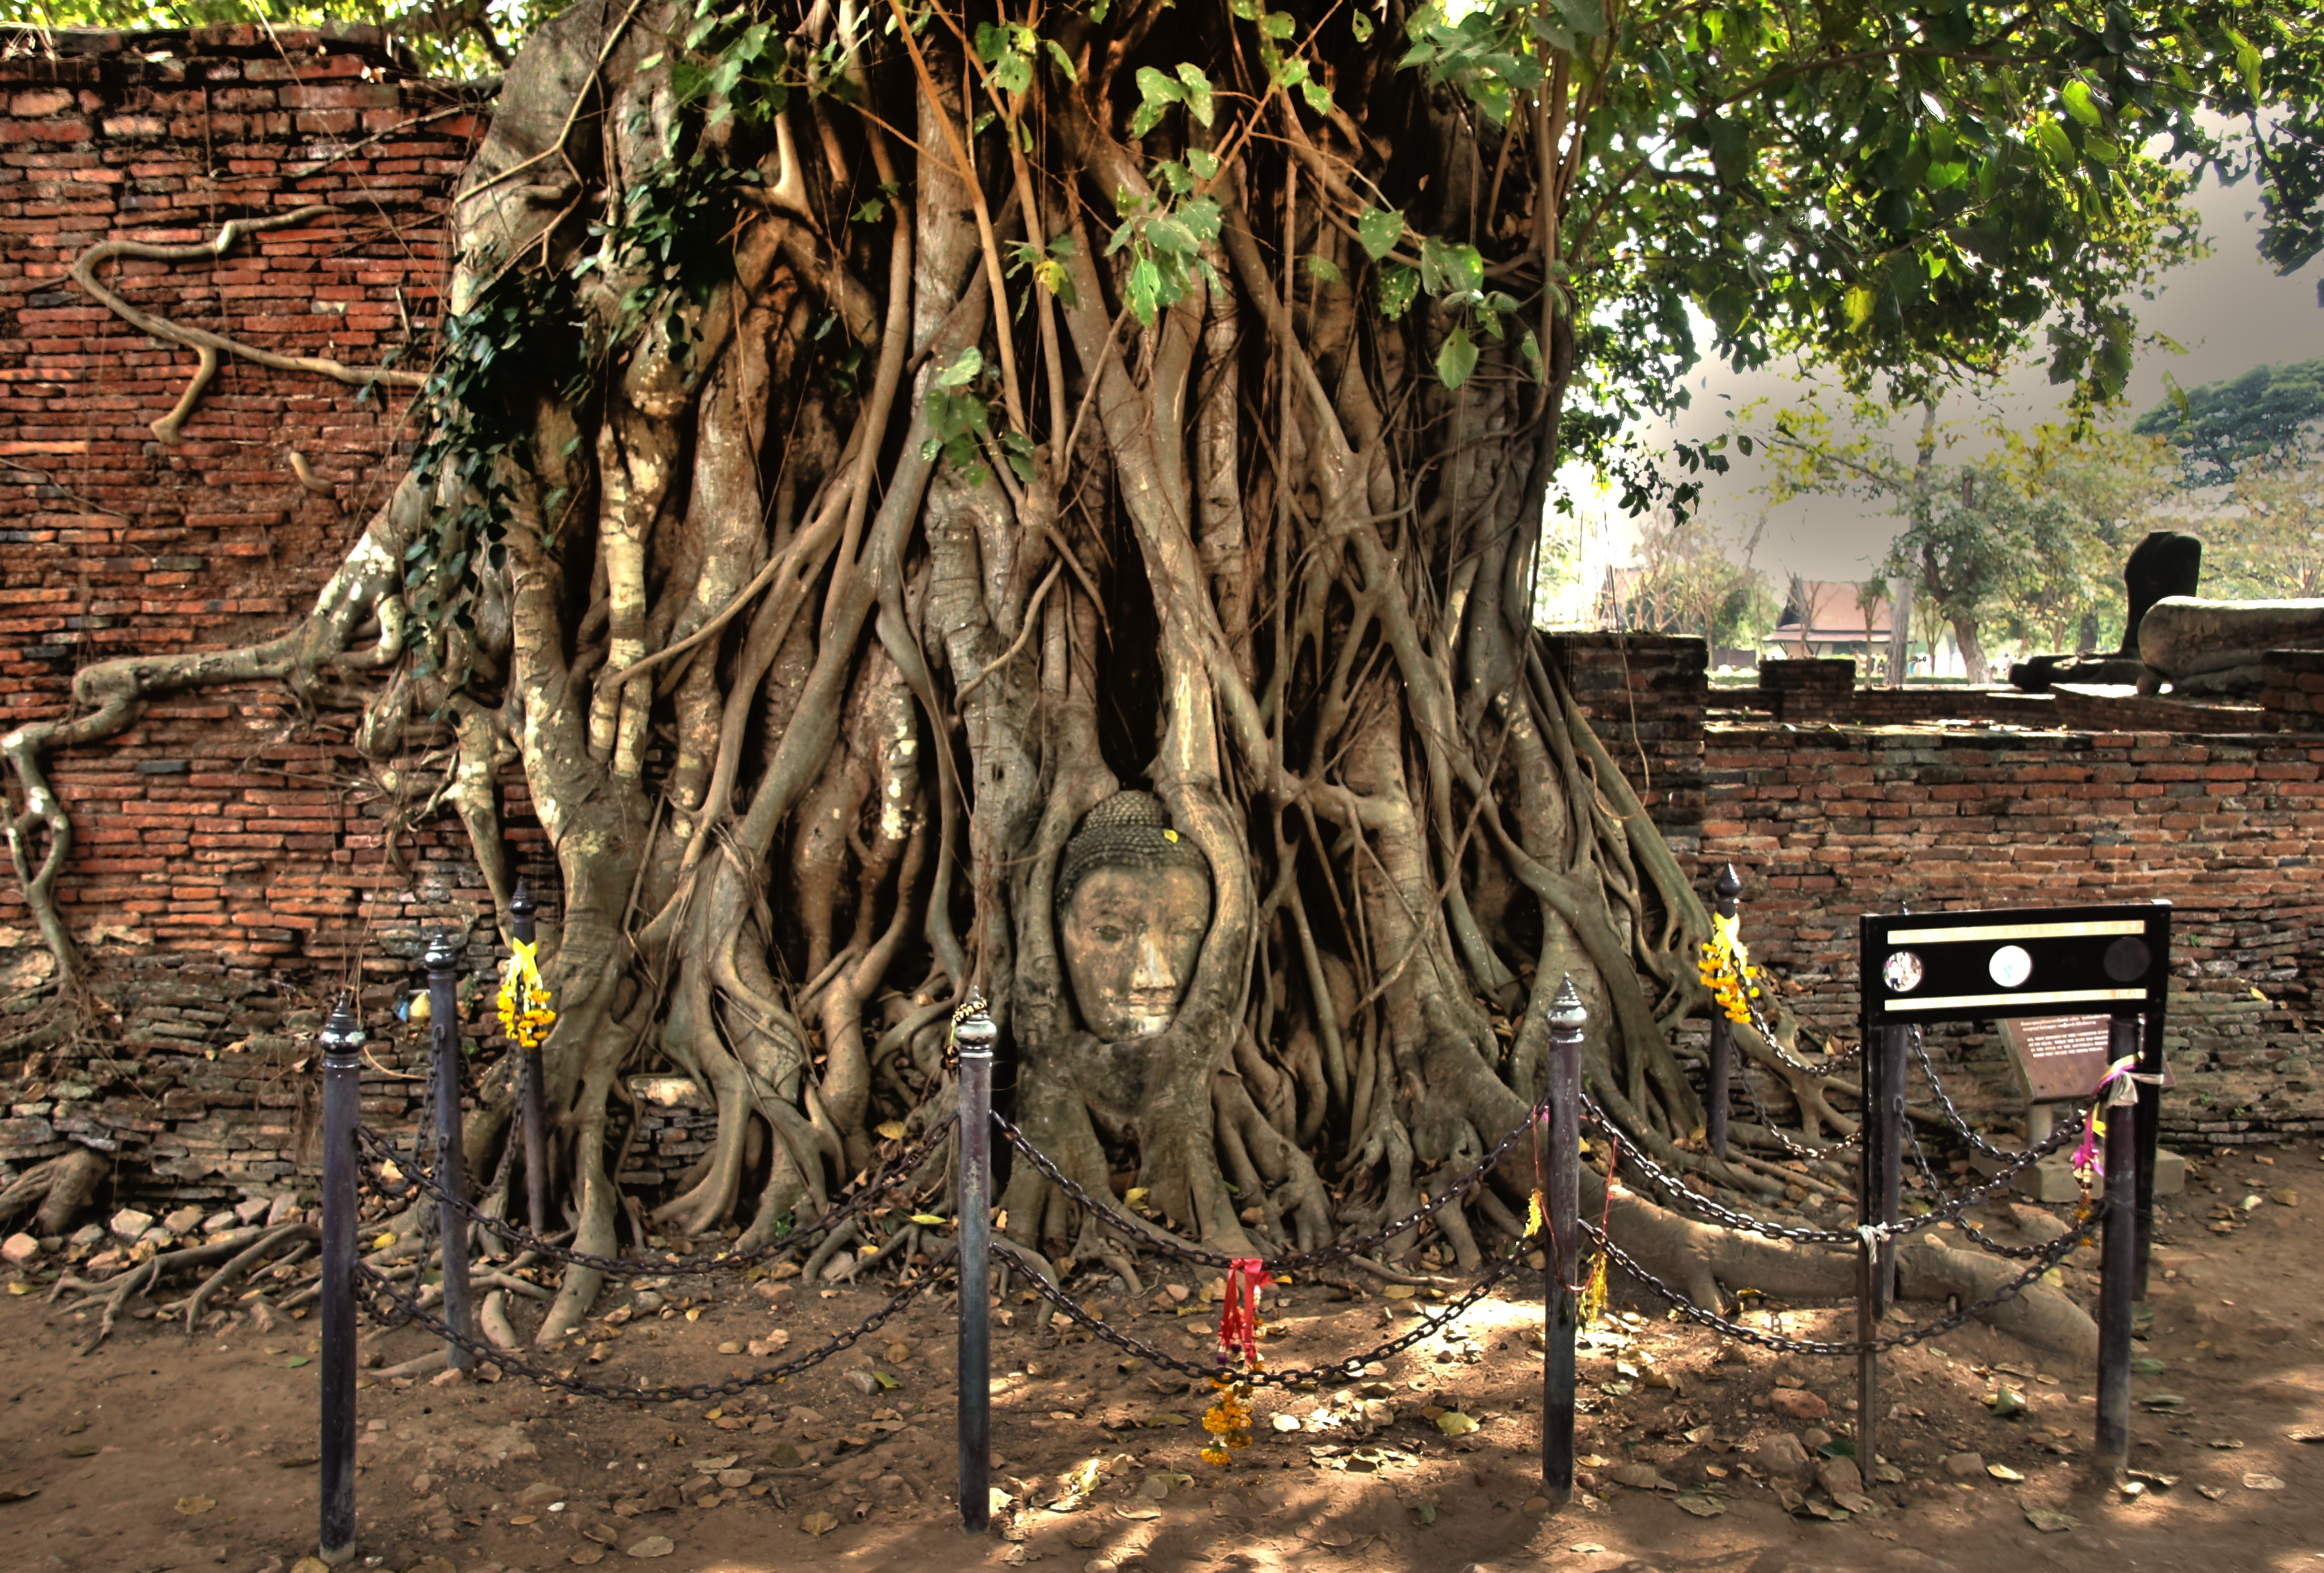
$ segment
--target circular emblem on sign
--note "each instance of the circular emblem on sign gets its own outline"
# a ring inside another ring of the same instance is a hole
[[[1900,994],[1908,993],[1916,988],[1923,981],[1924,970],[1920,958],[1912,951],[1897,951],[1888,957],[1883,966],[1883,978],[1891,992]]]
[[[2138,982],[2145,976],[2152,961],[2152,953],[2146,943],[2141,939],[2126,937],[2117,939],[2107,948],[2103,959],[2103,966],[2107,976],[2115,982],[2127,984]]]
[[[2024,983],[2032,974],[2033,963],[2029,953],[2022,947],[2011,945],[1997,948],[1989,958],[1988,972],[1993,981],[2001,987],[2013,988]]]

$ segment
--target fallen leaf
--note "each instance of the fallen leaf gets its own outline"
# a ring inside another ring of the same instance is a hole
[[[2183,1409],[2188,1402],[2183,1396],[2172,1393],[2154,1393],[2143,1396],[2139,1401],[2144,1407],[2155,1411]]]
[[[2130,1369],[2135,1374],[2152,1375],[2163,1374],[2166,1368],[2166,1363],[2160,1358],[2149,1356],[2135,1357],[2130,1363]]]
[[[652,1559],[670,1555],[674,1550],[674,1544],[667,1536],[653,1535],[645,1538],[627,1548],[626,1555],[638,1559]]]
[[[1439,1431],[1446,1436],[1456,1437],[1472,1433],[1479,1429],[1477,1421],[1467,1414],[1457,1411],[1449,1411],[1436,1417],[1434,1423]]]
[[[2226,1494],[2224,1488],[2205,1485],[2199,1485],[2197,1488],[2200,1494],[2209,1500],[2216,1501],[2220,1500]]]
[[[1603,1554],[1607,1549],[1602,1543],[1591,1541],[1575,1543],[1569,1547],[1570,1551],[1583,1554]]]
[[[1721,1498],[1703,1494],[1685,1494],[1676,1498],[1676,1504],[1683,1511],[1694,1516],[1705,1518],[1718,1516],[1726,1511],[1726,1502]]]
[[[909,1216],[909,1222],[924,1226],[942,1226],[949,1221],[939,1216],[924,1213],[916,1213]]]
[[[823,1510],[812,1510],[804,1514],[799,1522],[799,1529],[812,1536],[819,1537],[836,1528],[839,1521],[832,1514]]]
[[[96,1456],[99,1450],[97,1447],[92,1444],[74,1444],[62,1449],[63,1456],[69,1458],[79,1458]]]
[[[1437,1505],[1434,1498],[1427,1498],[1410,1504],[1408,1512],[1416,1524],[1424,1526],[1433,1524],[1437,1519]]]
[[[309,1356],[295,1355],[284,1360],[282,1364],[284,1369],[296,1369],[310,1364]]]
[[[1609,1478],[1618,1484],[1636,1489],[1648,1490],[1660,1489],[1676,1490],[1675,1484],[1662,1476],[1653,1466],[1646,1464],[1626,1464],[1609,1470]]]
[[[1292,1432],[1301,1430],[1301,1421],[1295,1416],[1287,1413],[1278,1412],[1272,1417],[1271,1423],[1274,1430],[1279,1432]]]
[[[611,1546],[618,1542],[618,1532],[609,1526],[593,1525],[586,1528],[581,1531],[585,1538],[596,1541],[603,1545]]]
[[[1141,1521],[1158,1518],[1160,1514],[1157,1509],[1139,1504],[1116,1506],[1114,1512],[1116,1516],[1124,1520]]]
[[[1873,1517],[1883,1516],[1885,1512],[1877,1502],[1867,1494],[1859,1492],[1851,1492],[1843,1488],[1831,1493],[1835,1503],[1852,1513],[1861,1516]]]
[[[1849,1514],[1843,1509],[1812,1499],[1806,1499],[1803,1504],[1803,1511],[1809,1514],[1831,1522],[1849,1522]]]
[[[174,1506],[180,1514],[191,1516],[209,1513],[217,1504],[214,1500],[204,1496],[194,1495],[179,1498]]]
[[[2288,1433],[2290,1439],[2299,1443],[2310,1444],[2324,1443],[2324,1427],[2311,1427],[2295,1430]]]
[[[2248,1489],[2265,1491],[2278,1491],[2285,1488],[2285,1483],[2280,1476],[2261,1473],[2253,1472],[2245,1474],[2242,1477],[2242,1483]]]
[[[602,1560],[605,1553],[602,1546],[591,1545],[574,1550],[568,1559],[571,1563],[583,1566],[591,1566]]]
[[[1992,1477],[2001,1481],[2013,1483],[2024,1481],[2025,1476],[2005,1464],[1996,1463],[1987,1466],[1987,1473]]]
[[[2024,1510],[2026,1520],[2041,1532],[2065,1532],[2080,1528],[2080,1520],[2070,1514],[2043,1507],[2027,1506]]]
[[[2240,1439],[2221,1437],[2210,1439],[2207,1444],[2209,1448],[2218,1450],[2242,1450],[2246,1445]]]
[[[907,1128],[901,1121],[890,1120],[881,1124],[874,1128],[883,1139],[893,1141],[902,1139],[906,1133]]]
[[[39,1494],[39,1488],[23,1489],[0,1487],[0,1504],[28,1500]]]
[[[1416,1291],[1414,1286],[1404,1284],[1389,1284],[1382,1291],[1386,1299],[1396,1300],[1408,1300],[1414,1297]]]
[[[292,1564],[290,1573],[331,1573],[329,1567],[318,1557],[309,1555],[301,1558]]]
[[[1996,1419],[2006,1418],[2023,1411],[2026,1406],[2022,1396],[2012,1389],[2003,1386],[1986,1395],[1985,1402]]]

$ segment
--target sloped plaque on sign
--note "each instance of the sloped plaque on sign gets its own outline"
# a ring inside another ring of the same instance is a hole
[[[2017,1078],[2027,1101],[2034,1104],[2075,1101],[2089,1096],[2103,1078],[2109,1062],[2109,1018],[2101,1015],[2006,1019],[1999,1022]]]

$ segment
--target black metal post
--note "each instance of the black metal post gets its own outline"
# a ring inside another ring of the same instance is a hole
[[[357,1328],[354,1292],[356,1230],[355,1132],[359,1118],[361,1049],[366,1038],[344,995],[319,1033],[323,1053],[323,1146],[320,1319],[319,1557],[333,1567],[351,1559],[355,1550]]]
[[[1545,1280],[1545,1313],[1542,1447],[1543,1492],[1554,1509],[1572,1501],[1574,1476],[1578,1309],[1573,1291],[1580,1254],[1579,1201],[1579,1110],[1582,1051],[1587,1016],[1569,974],[1551,1006],[1549,1149],[1546,1165],[1545,1206],[1552,1247]]]
[[[959,1506],[964,1531],[982,1535],[989,1527],[991,1461],[989,1254],[990,1237],[991,1080],[997,1027],[984,1009],[981,995],[971,992],[971,1012],[955,1028],[959,1080],[959,1170],[958,1173],[960,1319],[958,1369],[958,1441]]]
[[[2128,1467],[2131,1364],[2141,1170],[2135,1104],[2105,1106],[2114,1089],[2110,1087],[2099,1098],[2107,1126],[2104,1152],[2105,1174],[2094,1463],[2102,1476]],[[2140,1023],[2136,1016],[2116,1015],[2110,1023],[2109,1061],[2118,1062],[2137,1053]]]
[[[1882,1314],[1880,1244],[1869,1234],[1859,1236],[1858,1272],[1857,1318],[1858,1394],[1857,1435],[1858,1464],[1868,1483],[1874,1477],[1877,1458],[1878,1354],[1871,1348]],[[1884,1134],[1887,1124],[1880,1112],[1885,1110],[1888,1039],[1894,1030],[1883,1029],[1879,1042],[1866,1041],[1859,1053],[1862,1119],[1858,1220],[1859,1226],[1874,1225],[1881,1218]]]
[[[549,1227],[549,1168],[541,1051],[537,1044],[521,1050],[521,1106],[530,1226],[534,1235],[545,1235]],[[537,943],[536,905],[526,884],[520,878],[509,905],[512,939],[530,946]]]
[[[2147,1295],[2154,1218],[2153,1188],[2156,1175],[2162,1090],[2160,1080],[2165,1070],[2165,1030],[2168,995],[2161,993],[2144,1018],[2139,1049],[2141,1074],[2155,1079],[2138,1083],[2139,1099],[2136,1116],[2138,1176],[2136,1189],[2136,1242],[2135,1274],[2135,1300],[2144,1301]],[[2156,900],[2160,921],[2151,927],[2147,937],[2149,951],[2167,971],[2172,931],[2170,902]]]
[[[1891,1026],[1883,1029],[1880,1041],[1879,1171],[1877,1221],[1892,1229],[1898,1223],[1901,1210],[1907,1085],[1906,1060],[1911,1028]],[[1897,1242],[1892,1237],[1882,1238],[1877,1248],[1877,1314],[1884,1315],[1895,1300]]]
[[[434,1167],[438,1183],[447,1195],[465,1198],[467,1195],[461,1128],[462,1048],[456,977],[459,954],[448,934],[438,934],[426,952],[433,1040],[433,1091],[437,1118],[437,1146]],[[439,1202],[438,1215],[442,1264],[443,1313],[447,1324],[465,1336],[474,1333],[470,1300],[467,1218],[449,1200]],[[456,1342],[447,1342],[447,1365],[454,1370],[470,1370],[474,1358]]]
[[[1710,1059],[1706,1094],[1706,1135],[1712,1152],[1722,1161],[1727,1158],[1729,1096],[1732,1080],[1732,1041],[1730,1025],[1723,1011],[1715,1005],[1711,1025]],[[1713,883],[1714,911],[1719,917],[1730,920],[1738,917],[1740,881],[1729,863]]]

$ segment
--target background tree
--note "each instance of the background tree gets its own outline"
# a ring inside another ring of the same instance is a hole
[[[656,1226],[769,1238],[946,1104],[945,1017],[975,985],[1007,1026],[1019,1121],[1082,1183],[1124,1181],[1167,1226],[1237,1252],[1311,1241],[1403,1213],[1522,1116],[1542,1075],[1550,997],[1570,971],[1592,1002],[1590,1086],[1660,1156],[1765,1195],[1778,1182],[1678,1147],[1702,1122],[1669,1031],[1701,1009],[1702,906],[1531,635],[1550,479],[1565,460],[1609,467],[1630,419],[1669,411],[1697,354],[1690,305],[1738,365],[1791,352],[1914,390],[2049,340],[2055,375],[2098,401],[2120,390],[2135,335],[2126,293],[2192,245],[2184,198],[2218,107],[2305,90],[2310,17],[2292,5],[1889,1],[1805,13],[1766,0],[1661,13],[1611,0],[1493,0],[1463,12],[1228,0],[886,5],[586,0],[540,26],[517,54],[451,217],[458,253],[416,463],[296,628],[235,652],[113,662],[78,675],[78,713],[11,735],[18,871],[68,979],[82,974],[50,892],[72,828],[42,775],[57,750],[100,745],[152,694],[209,681],[283,680],[322,703],[362,694],[361,747],[385,771],[433,756],[496,896],[510,884],[490,782],[515,756],[560,868],[549,1093],[581,1248],[616,1247],[607,1096],[625,1068],[672,1063],[715,1094],[716,1147]],[[1064,973],[1054,900],[1067,838],[1122,783],[1146,783],[1209,869],[1210,914],[1166,1031],[1112,1043],[1092,1035]],[[1626,1198],[1616,1226],[1687,1285],[1846,1291],[1843,1268],[1680,1224]],[[1009,1233],[1083,1260],[1112,1248],[1023,1165],[1006,1191]],[[496,1071],[467,1125],[475,1173],[491,1174],[512,1100]],[[1811,1128],[1849,1125],[1814,1078],[1784,1069]],[[576,1271],[542,1330],[568,1329],[598,1286]],[[1481,1255],[1466,1213],[1437,1219],[1462,1265]],[[909,1251],[921,1226],[890,1217],[866,1252]],[[1480,1195],[1477,1217],[1515,1234],[1509,1199]]]
[[[2023,433],[1989,421],[1982,432],[1941,422],[1934,396],[1922,402],[1909,458],[1898,456],[1889,405],[1871,398],[1842,403],[1837,412],[1813,401],[1772,413],[1765,404],[1745,410],[1741,421],[1764,427],[1774,472],[1765,489],[1775,503],[1810,493],[1838,493],[1886,503],[1904,523],[1886,557],[1883,572],[1914,578],[1922,616],[1935,612],[1950,629],[1970,682],[1991,680],[1986,638],[1993,633],[2070,650],[2093,639],[2102,616],[2120,617],[2120,563],[2172,480],[2158,441],[2102,422],[2042,423]],[[1940,462],[1941,452],[1975,441],[1987,450],[1956,463]]]
[[[1758,538],[1757,530],[1741,545],[1741,563],[1700,515],[1686,514],[1667,524],[1654,523],[1642,529],[1639,548],[1640,562],[1618,614],[1621,627],[1696,635],[1713,648],[1751,647],[1773,623],[1777,610],[1765,575],[1750,566]]]
[[[2137,434],[2166,440],[2178,453],[2189,485],[2200,486],[2231,483],[2247,464],[2256,461],[2279,464],[2310,451],[2324,417],[2324,358],[2306,362],[2255,367],[2237,377],[2180,392],[2139,416],[2133,428]]]

